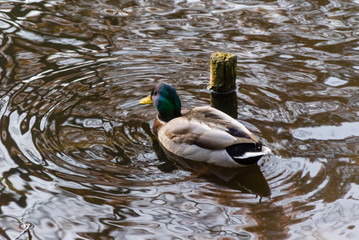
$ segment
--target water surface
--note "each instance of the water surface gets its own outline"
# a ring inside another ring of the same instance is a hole
[[[359,157],[359,86],[358,82],[359,70],[359,1],[300,1],[283,0],[271,1],[150,1],[62,0],[13,1],[0,1],[0,117],[1,131],[0,154],[0,239],[15,239],[28,223],[34,225],[21,239],[355,239],[359,233]],[[147,95],[155,82],[164,81],[175,86],[185,107],[211,104],[207,88],[209,77],[209,57],[214,51],[231,52],[238,57],[237,81],[238,119],[255,133],[273,152],[256,166],[236,171],[211,171],[207,174],[199,174],[197,165],[174,163],[166,158],[150,130],[156,112],[153,106],[138,106],[139,99]]]

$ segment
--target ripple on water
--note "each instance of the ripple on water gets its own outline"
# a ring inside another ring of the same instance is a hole
[[[355,239],[359,233],[358,224],[358,218],[354,212],[357,211],[359,206],[356,200],[350,199],[339,199],[334,202],[329,204],[326,204],[320,201],[315,202],[315,205],[313,205],[313,209],[305,213],[308,217],[311,216],[307,222],[296,224],[291,228],[292,238],[306,238],[310,237],[314,235],[320,238],[327,239],[336,239],[340,238],[349,239]]]
[[[344,123],[343,123],[339,126],[326,126],[324,125],[316,127],[299,128],[294,131],[293,134],[294,137],[301,140],[315,139],[320,140],[337,140],[346,139],[351,137],[358,136],[359,133],[353,132],[353,129],[358,129],[359,127],[359,122],[346,122]]]
[[[65,5],[60,1],[9,1],[1,3],[0,18],[1,80],[0,97],[1,136],[0,151],[0,178],[1,236],[12,240],[21,231],[19,219],[33,223],[33,238],[43,239],[106,238],[124,239],[195,238],[269,239],[308,238],[355,238],[358,234],[357,217],[358,183],[358,135],[352,130],[358,128],[357,45],[358,5],[353,1],[278,1],[217,2],[185,1],[167,3],[156,1],[67,1]],[[139,99],[148,94],[154,82],[165,80],[177,88],[184,106],[209,105],[207,86],[209,55],[215,51],[230,51],[238,56],[239,118],[273,149],[273,155],[262,159],[258,167],[243,169],[236,172],[211,169],[206,176],[196,164],[168,161],[150,130],[151,120],[156,114],[153,108],[136,105]]]

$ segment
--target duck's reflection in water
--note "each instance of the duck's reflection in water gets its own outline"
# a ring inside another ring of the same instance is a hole
[[[260,197],[259,202],[264,197],[270,198],[271,194],[271,190],[266,179],[261,172],[260,167],[256,164],[245,167],[233,168],[227,168],[199,162],[189,160],[179,157],[160,147],[160,144],[156,141],[153,142],[155,151],[160,159],[165,161],[165,163],[159,166],[159,169],[166,172],[172,171],[176,169],[181,169],[193,172],[194,176],[203,178],[209,181],[222,186],[238,190],[244,193],[250,193]]]

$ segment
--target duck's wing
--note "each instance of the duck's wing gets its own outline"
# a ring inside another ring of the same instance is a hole
[[[236,139],[235,143],[254,143],[258,141],[258,139],[242,124],[228,115],[214,108],[210,107],[197,107],[188,113],[187,118],[195,120],[203,124],[207,125],[214,130],[218,130],[230,135]]]
[[[216,109],[209,107],[196,107],[181,117],[173,119],[163,126],[161,132],[174,144],[178,144],[195,145],[202,148],[209,149],[224,149],[229,146],[242,143],[256,143],[258,140],[251,134],[249,130],[240,123],[224,113]]]
[[[235,167],[248,165],[256,163],[262,156],[270,152],[268,148],[263,146],[243,125],[224,113],[210,107],[197,107],[180,117],[171,120],[160,128],[158,134],[158,138],[161,144],[168,150],[178,156],[193,160],[205,162],[225,167]]]

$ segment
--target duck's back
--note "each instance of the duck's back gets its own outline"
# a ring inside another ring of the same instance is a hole
[[[172,119],[160,128],[158,134],[158,138],[161,144],[169,151],[177,155],[188,159],[207,162],[226,167],[238,167],[238,164],[242,165],[246,165],[254,163],[259,160],[261,156],[266,153],[261,153],[262,147],[260,143],[243,125],[224,113],[211,107],[196,107],[180,117]]]
[[[166,137],[174,144],[180,144],[195,145],[209,149],[220,149],[236,143],[252,141],[255,142],[254,136],[241,124],[220,111],[210,107],[196,107],[180,117],[173,119],[165,124],[160,130],[159,135],[162,135]]]
[[[197,107],[186,113],[185,117],[191,120],[196,121],[202,124],[207,125],[211,128],[226,132],[228,134],[238,139],[239,142],[243,141],[246,142],[249,140],[257,141],[256,137],[245,127],[240,123],[228,115],[214,108],[210,107]]]

